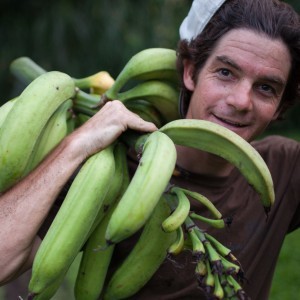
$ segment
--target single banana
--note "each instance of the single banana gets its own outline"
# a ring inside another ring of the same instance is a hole
[[[178,82],[178,76],[176,68],[176,51],[171,49],[163,48],[149,48],[139,52],[130,58],[130,59],[126,64],[115,80],[115,82],[110,89],[105,92],[105,98],[111,100],[118,99],[118,94],[125,85],[127,83],[131,80],[150,80],[154,79],[165,80],[169,80],[172,82]]]
[[[214,282],[215,284],[214,286],[213,295],[215,298],[216,299],[224,299],[224,291],[222,286],[220,282],[219,275],[216,273],[213,274],[214,278]]]
[[[84,247],[82,256],[75,284],[74,292],[76,300],[97,300],[101,294],[106,276],[111,260],[115,245],[110,246],[105,248],[105,232],[112,213],[114,208],[112,205],[101,221],[94,230],[88,239]]]
[[[188,234],[190,239],[192,243],[192,253],[193,255],[196,259],[196,261],[202,260],[206,253],[205,248],[203,243],[198,236],[196,232],[197,228],[195,227],[188,229]]]
[[[54,147],[58,145],[63,138],[68,134],[68,125],[67,121],[68,117],[68,111],[72,106],[72,100],[70,99],[60,105],[50,118],[44,127],[36,143],[29,159],[27,165],[25,169],[25,173],[29,172],[39,164]]]
[[[180,188],[186,195],[191,197],[195,200],[196,200],[207,208],[213,215],[215,217],[218,219],[220,219],[222,218],[222,214],[221,213],[212,202],[208,198],[201,194],[200,193],[188,190],[189,189]],[[178,186],[177,188],[179,188]]]
[[[49,229],[38,250],[33,263],[32,274],[29,285],[29,291],[31,295],[38,295],[42,293],[52,286],[51,290],[55,292],[54,282],[58,290],[59,286],[58,278],[62,278],[67,271],[86,240],[100,207],[107,192],[115,170],[115,162],[113,152],[113,145],[99,152],[88,158],[76,176],[58,212]]]
[[[26,175],[25,171],[27,163],[33,150],[37,140],[48,120],[60,105],[74,95],[75,89],[74,83],[70,76],[60,72],[53,71],[41,75],[25,88],[23,92],[18,97],[18,99],[7,116],[5,122],[0,129],[0,192],[5,190],[11,186]]]
[[[170,122],[159,129],[171,138],[175,144],[196,148],[200,150],[209,152],[219,156],[227,160],[240,170],[251,186],[256,190],[260,197],[262,203],[266,212],[268,212],[273,204],[275,198],[272,178],[269,170],[266,164],[258,152],[246,141],[238,135],[226,128],[217,124],[204,120],[183,119]]]
[[[190,211],[190,202],[189,200],[183,192],[175,187],[173,187],[170,192],[175,194],[176,195],[175,199],[173,198],[168,198],[168,204],[169,202],[172,209],[172,211],[171,215],[162,222],[162,229],[166,232],[170,232],[174,231],[184,223]]]
[[[118,93],[117,98],[118,100],[122,101],[125,105],[131,101],[138,99],[142,99],[147,101],[151,103],[159,112],[163,117],[165,122],[169,122],[180,118],[178,109],[179,105],[179,93],[178,89],[169,83],[164,81],[156,80],[150,80],[139,83],[130,89],[120,93]]]
[[[185,244],[185,237],[183,229],[183,227],[181,226],[176,229],[176,237],[175,241],[171,244],[167,251],[169,256],[175,256],[179,254],[184,250]]]
[[[170,210],[163,197],[160,200],[157,204],[153,212],[143,228],[141,235],[134,247],[112,276],[104,292],[104,300],[111,300],[124,299],[133,295],[139,291],[149,280],[157,270],[167,256],[167,250],[176,238],[176,232],[166,233],[161,229],[161,222],[170,214]]]
[[[106,243],[105,236],[107,225],[115,206],[128,186],[130,180],[127,163],[126,148],[123,144],[117,143],[114,150],[115,162],[115,173],[111,184],[95,220],[91,230],[92,232],[87,241],[84,247],[82,256],[75,284],[75,299],[79,300],[98,299],[102,291],[107,272],[114,249],[114,244],[110,247],[104,247]]]
[[[199,220],[201,221],[215,228],[216,228],[220,229],[225,227],[226,223],[224,219],[212,219],[204,217],[193,212],[192,212],[188,215],[193,219]]]
[[[122,198],[115,209],[108,226],[106,234],[106,239],[108,244],[112,244],[117,243],[132,235],[142,227],[148,219],[168,184],[174,170],[176,161],[176,149],[174,143],[163,133],[156,131],[147,136],[146,142],[144,143],[142,157],[130,183]]]
[[[198,284],[202,287],[204,285],[204,281],[206,274],[207,276],[207,271],[206,264],[204,260],[200,260],[196,262],[196,264],[195,273]]]
[[[81,78],[73,78],[74,81],[76,86],[80,89],[90,89],[90,93],[101,95],[107,90],[114,84],[114,80],[111,76],[107,71],[100,71],[96,73],[87,77]]]
[[[95,219],[95,221],[91,229],[92,232],[102,220],[111,207],[115,202],[120,200],[119,198],[123,195],[128,186],[130,181],[130,177],[128,168],[127,155],[127,149],[124,144],[118,142],[114,147],[115,171],[113,178],[109,186],[109,188],[106,194],[102,204]]]
[[[125,106],[131,111],[135,113],[145,120],[151,122],[155,124],[157,128],[161,127],[164,121],[163,120],[161,115],[155,107],[150,103],[146,101],[141,99],[136,99],[138,100],[134,100],[127,102],[129,103],[125,103]]]
[[[17,99],[17,97],[6,102],[0,106],[0,129],[1,127],[5,121],[6,118],[9,113],[14,105]]]

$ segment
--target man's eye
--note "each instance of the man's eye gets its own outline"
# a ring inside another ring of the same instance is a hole
[[[275,94],[276,93],[274,88],[266,84],[262,84],[260,87],[263,92],[267,93],[271,93]]]
[[[218,71],[220,75],[225,76],[223,77],[227,77],[231,75],[231,73],[228,69],[224,68],[223,68]]]

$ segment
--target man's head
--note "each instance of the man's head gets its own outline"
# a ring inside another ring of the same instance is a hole
[[[184,65],[184,61],[188,60],[195,66],[194,71],[193,78],[196,83],[200,71],[222,37],[231,30],[238,29],[249,29],[275,40],[281,40],[287,47],[290,53],[292,65],[289,75],[289,78],[279,106],[279,117],[292,105],[300,98],[299,92],[300,76],[300,25],[299,16],[288,4],[274,0],[227,0],[217,11],[200,34],[189,40],[181,40],[178,47],[178,69],[183,76]],[[184,117],[187,111],[191,95],[191,91],[182,84],[181,103],[181,109]]]

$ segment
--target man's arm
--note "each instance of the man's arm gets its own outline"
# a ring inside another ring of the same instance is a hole
[[[3,241],[0,245],[0,283],[4,284],[16,277],[26,270],[31,267],[32,261],[41,241],[37,235],[37,233],[60,191],[70,177],[79,165],[87,158],[93,154],[105,148],[118,138],[120,134],[129,128],[140,131],[149,132],[156,130],[156,128],[152,123],[146,122],[136,115],[127,110],[119,101],[109,102],[93,117],[87,122],[63,140],[37,168],[17,184],[0,196],[0,240]]]

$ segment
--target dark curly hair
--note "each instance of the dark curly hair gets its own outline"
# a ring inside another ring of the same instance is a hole
[[[233,29],[239,29],[241,28],[253,30],[260,33],[263,33],[272,39],[279,39],[283,41],[288,48],[292,59],[292,65],[285,91],[278,109],[280,111],[279,118],[281,118],[288,108],[300,100],[300,20],[299,15],[289,4],[276,0],[227,0],[215,14],[202,32],[195,38],[190,41],[185,40],[181,40],[178,45],[177,52],[177,66],[181,79],[181,92],[180,107],[182,118],[186,115],[191,96],[191,92],[185,88],[183,81],[183,60],[190,60],[195,66],[193,77],[195,83],[201,69],[212,52],[218,41],[223,35]]]

